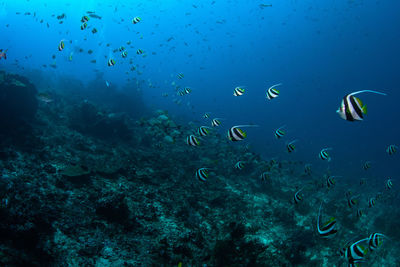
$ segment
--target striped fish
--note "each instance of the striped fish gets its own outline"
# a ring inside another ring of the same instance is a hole
[[[355,196],[351,197],[348,197],[347,200],[348,207],[351,208],[357,204],[358,202],[358,200],[356,198],[359,196]]]
[[[325,223],[321,228],[320,225],[320,214],[322,206],[322,202],[319,209],[319,210],[317,222],[317,230],[320,236],[324,238],[328,238],[332,236],[337,233],[336,224],[336,219],[332,217],[332,218]]]
[[[268,172],[264,172],[260,175],[261,181],[265,181],[264,182],[268,180],[270,177],[269,173]]]
[[[208,169],[206,168],[201,168],[196,171],[196,178],[201,182],[206,182],[209,175]]]
[[[281,85],[281,83],[277,84],[276,84],[272,86],[267,90],[266,95],[267,99],[271,100],[272,99],[278,97],[280,93],[281,92],[274,87],[276,87]]]
[[[368,90],[362,90],[364,91],[359,91],[351,93],[343,97],[341,104],[337,112],[341,118],[346,120],[349,121],[361,121],[363,120],[363,116],[367,113],[367,109],[366,107],[359,98],[353,96],[360,93],[368,92],[383,95],[387,95],[384,93]]]
[[[177,76],[178,79],[183,79],[184,78],[184,74],[182,73],[178,73]]]
[[[335,177],[342,177],[340,176],[328,176],[326,183],[328,188],[330,188],[334,186],[336,182],[335,179]]]
[[[368,170],[371,166],[371,162],[369,161],[368,161],[364,163],[363,168],[364,170]]]
[[[369,198],[368,203],[369,208],[373,208],[371,207],[375,206],[376,202],[375,198],[371,198],[373,197]]]
[[[292,141],[286,145],[288,153],[292,153],[295,149],[296,148],[294,144],[294,143],[298,141],[296,140],[294,140]]]
[[[244,162],[242,161],[238,161],[235,165],[234,167],[239,170],[242,170],[244,167]]]
[[[388,190],[392,189],[393,185],[393,184],[390,178],[385,182],[385,185]]]
[[[205,126],[201,126],[197,129],[199,130],[197,131],[200,136],[205,136],[209,135],[210,131],[209,129],[210,129],[209,127]]]
[[[396,145],[389,145],[387,149],[386,148],[386,152],[390,155],[391,155],[395,154],[398,148]]]
[[[286,133],[282,128],[286,127],[284,126],[283,126],[279,127],[279,128],[275,130],[274,134],[276,139],[279,139],[285,135]]]
[[[364,239],[360,240],[346,247],[345,251],[344,256],[350,266],[356,266],[357,263],[361,263],[364,262],[364,258],[368,251],[368,250],[365,246],[360,243],[362,243],[366,244],[367,241],[368,243],[368,237]]]
[[[362,217],[364,213],[362,209],[358,208],[356,214],[358,218],[361,218]]]
[[[210,112],[209,114],[208,112],[204,114],[203,117],[203,118],[208,119],[210,116]]]
[[[107,61],[107,65],[110,66],[114,66],[116,62],[115,61],[114,59],[110,59]]]
[[[326,151],[331,150],[333,149],[331,148],[325,148],[321,150],[319,154],[319,158],[322,160],[325,160],[330,161],[331,159],[331,158],[328,152]]]
[[[236,87],[234,90],[234,91],[233,95],[236,96],[240,96],[244,94],[245,93],[245,89],[241,87]]]
[[[217,127],[221,125],[221,122],[219,118],[216,118],[212,119],[211,123],[212,127]]]
[[[200,144],[199,140],[195,137],[197,136],[191,135],[187,137],[186,143],[191,146],[199,146]]]
[[[230,141],[242,141],[247,136],[246,132],[245,132],[241,129],[238,127],[258,127],[258,125],[236,125],[238,126],[234,126],[229,129],[227,136]]]
[[[369,236],[368,241],[369,249],[372,251],[377,249],[383,242],[383,238],[386,238],[386,236],[382,234],[378,233],[374,233]]]
[[[295,204],[297,204],[303,200],[303,198],[301,194],[300,193],[303,189],[303,188],[299,190],[294,194],[294,200]]]

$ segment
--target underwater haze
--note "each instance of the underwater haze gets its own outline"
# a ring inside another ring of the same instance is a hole
[[[69,1],[0,1],[0,240],[1,266],[166,266],[400,266],[399,233],[396,229],[400,216],[399,203],[399,158],[400,38],[399,1],[333,0],[229,1],[215,0],[193,1]]]

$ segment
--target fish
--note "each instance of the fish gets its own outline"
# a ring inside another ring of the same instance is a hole
[[[274,134],[276,139],[279,139],[283,137],[286,133],[283,129],[285,126],[283,126],[279,127],[279,128],[275,130]]]
[[[335,177],[342,177],[340,176],[328,176],[326,183],[328,188],[330,188],[334,186],[336,182],[335,179]]]
[[[347,198],[347,203],[349,208],[352,208],[354,206],[358,203],[358,200],[356,200],[357,196],[355,196]]]
[[[105,81],[106,86],[109,87],[110,85],[111,84],[107,81]]]
[[[141,18],[139,17],[135,17],[132,19],[132,23],[135,24],[139,23],[141,20]]]
[[[91,13],[93,14],[89,14],[90,17],[92,18],[101,19],[102,17],[98,15]]]
[[[360,186],[364,186],[362,185],[366,184],[366,178],[361,178],[360,181]]]
[[[189,146],[199,146],[200,144],[199,140],[195,137],[197,136],[191,135],[187,137],[186,142]]]
[[[234,126],[229,129],[227,136],[230,141],[242,141],[247,136],[246,132],[245,132],[241,129],[238,127],[258,127],[258,125],[236,125],[238,126]]]
[[[0,59],[4,58],[5,61],[7,58],[7,53],[6,55],[7,50],[0,49]]]
[[[61,51],[65,48],[65,44],[63,40],[61,41],[60,42],[58,48],[59,51]]]
[[[196,171],[196,178],[201,182],[206,182],[209,175],[209,172],[207,168],[201,168]]]
[[[356,97],[354,97],[354,95],[367,92],[383,95],[387,96],[386,95],[385,93],[369,90],[362,90],[364,91],[359,91],[348,94],[343,97],[341,104],[338,110],[336,111],[342,119],[349,121],[362,121],[367,111],[366,105],[364,105],[360,99]]]
[[[390,190],[391,188],[392,190],[393,184],[390,178],[385,182],[385,185],[386,189]]]
[[[244,94],[245,93],[245,89],[241,87],[239,87],[239,86],[235,88],[234,91],[233,95],[236,96],[240,96]]]
[[[203,118],[208,119],[210,117],[210,113],[206,112],[203,116]]]
[[[370,161],[366,161],[363,166],[364,171],[365,170],[368,170],[371,166],[371,162]]]
[[[107,63],[109,67],[110,66],[114,66],[116,62],[115,61],[114,59],[109,59]]]
[[[238,161],[235,165],[234,167],[239,170],[242,170],[244,167],[244,162],[242,161]]]
[[[120,46],[118,49],[118,51],[122,52],[123,50],[124,52],[125,48],[124,46]],[[115,50],[114,49],[114,51],[115,51]]]
[[[70,61],[74,60],[73,59],[73,52],[70,52],[68,59]]]
[[[299,190],[294,194],[294,203],[297,204],[303,200],[303,198],[301,194],[300,193],[303,189],[303,188]]]
[[[371,197],[370,199],[369,197],[368,204],[369,208],[371,208],[375,206],[376,202],[375,198]]]
[[[387,238],[384,234],[376,233],[372,233],[368,238],[368,245],[370,250],[373,251],[377,249],[383,242],[383,238]]]
[[[37,96],[38,100],[39,100],[45,103],[49,103],[53,102],[53,100],[50,94],[46,92],[40,92],[40,94],[39,92]]]
[[[317,221],[317,230],[320,236],[324,238],[328,238],[336,234],[337,233],[336,224],[336,219],[333,217],[331,217],[326,223],[325,222],[321,228],[320,225],[320,215],[322,206],[322,202],[319,209],[319,211]]]
[[[183,79],[184,78],[184,74],[182,73],[178,73],[177,76],[178,79]]]
[[[277,84],[276,84],[272,86],[267,90],[266,95],[267,99],[271,100],[272,99],[278,97],[280,93],[281,92],[274,87],[276,87],[282,85],[281,83]]]
[[[123,51],[121,54],[122,57],[125,58],[127,57],[128,53],[127,51]]]
[[[87,16],[83,16],[81,19],[81,22],[84,23],[89,21],[91,19]]]
[[[269,180],[270,176],[268,172],[263,172],[260,176],[261,181],[265,181]]]
[[[263,9],[266,7],[272,7],[272,4],[259,4],[259,6],[262,10]]]
[[[386,152],[390,155],[391,155],[395,154],[398,148],[396,145],[389,145],[386,150]]]
[[[81,23],[81,28],[80,26],[81,30],[83,30],[87,28],[87,24],[85,21],[82,25]]]
[[[212,119],[211,123],[212,127],[217,127],[221,125],[221,122],[219,118],[216,118]]]
[[[95,34],[99,31],[95,28],[93,28],[92,31],[93,34]]]
[[[205,136],[209,135],[210,131],[209,130],[210,128],[206,126],[201,126],[197,129],[199,130],[197,131],[200,136]]]
[[[288,153],[293,153],[291,152],[295,151],[296,147],[295,147],[294,143],[298,141],[296,140],[292,140],[294,141],[289,142],[286,146]]]
[[[137,49],[136,53],[139,55],[143,54],[143,50],[141,49]]]
[[[363,209],[359,208],[358,208],[356,212],[356,214],[357,218],[361,218],[364,214],[364,213]]]
[[[364,262],[364,258],[368,251],[366,246],[364,246],[360,243],[364,243],[368,242],[368,237],[364,239],[360,240],[348,246],[344,249],[345,253],[344,252],[344,257],[347,261],[350,267],[351,266],[356,266],[357,263],[360,263]]]
[[[325,148],[321,150],[319,154],[319,158],[322,160],[332,161],[331,160],[331,158],[328,152],[326,151],[331,150],[333,149],[331,148]]]
[[[305,164],[304,169],[304,171],[305,173],[310,175],[312,171],[311,168],[311,164]]]

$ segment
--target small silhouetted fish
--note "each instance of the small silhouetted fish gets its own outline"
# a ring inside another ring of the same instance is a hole
[[[26,12],[26,13],[23,14],[25,15],[31,15],[31,13],[30,12]]]
[[[101,19],[102,17],[92,13],[93,14],[89,14],[90,17],[98,19]]]
[[[62,14],[57,16],[57,19],[60,20],[65,18],[66,17],[65,13]]]

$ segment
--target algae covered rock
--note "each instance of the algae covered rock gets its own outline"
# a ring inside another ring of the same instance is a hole
[[[32,120],[37,112],[38,102],[36,97],[37,91],[34,85],[26,78],[18,75],[8,74],[3,71],[0,71],[0,122],[2,126],[0,131],[10,131]]]

